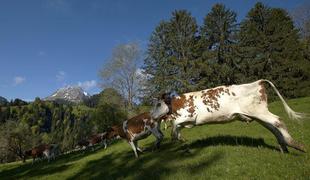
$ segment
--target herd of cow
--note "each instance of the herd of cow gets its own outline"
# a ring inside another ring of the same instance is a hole
[[[267,80],[262,79],[248,84],[221,86],[200,91],[186,93],[179,95],[168,93],[163,94],[155,103],[151,111],[143,113],[110,128],[106,132],[92,136],[87,140],[79,141],[77,147],[79,149],[85,149],[99,143],[103,143],[106,149],[107,142],[117,138],[125,139],[130,145],[133,150],[136,157],[138,157],[138,152],[144,151],[138,145],[138,141],[147,137],[152,134],[156,137],[156,141],[153,148],[159,148],[160,143],[164,136],[160,128],[161,121],[172,123],[172,138],[176,140],[183,140],[180,131],[183,128],[190,128],[198,125],[230,122],[236,120],[247,122],[257,121],[274,134],[279,144],[280,152],[288,152],[287,146],[291,147],[303,152],[306,151],[303,145],[295,141],[288,132],[287,128],[280,118],[269,111],[268,107],[266,90],[264,84],[267,83],[272,87],[280,99],[287,113],[291,119],[300,119],[304,117],[304,114],[293,111],[287,104],[273,83]],[[49,160],[55,158],[59,153],[59,147],[54,144],[49,145],[43,145],[36,147],[29,151],[26,151],[25,155],[31,155],[33,159],[45,157]]]

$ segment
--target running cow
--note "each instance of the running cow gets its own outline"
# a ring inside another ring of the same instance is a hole
[[[255,120],[261,124],[275,135],[280,146],[281,152],[288,152],[287,145],[305,153],[305,149],[303,145],[296,142],[289,133],[285,125],[280,118],[269,111],[267,105],[267,96],[264,84],[268,83],[276,93],[282,102],[286,111],[291,119],[298,119],[302,118],[302,114],[293,111],[287,104],[273,83],[267,80],[262,79],[252,83],[246,84],[226,86],[221,86],[210,89],[206,89],[201,91],[191,92],[180,95],[174,96],[168,93],[164,94],[156,103],[151,112],[151,117],[154,119],[159,119],[163,117],[167,117],[173,121],[172,135],[173,139],[182,140],[180,133],[180,129],[184,127],[189,127],[211,123],[224,123],[232,121],[237,118],[242,121],[249,122]]]
[[[160,143],[163,138],[163,134],[160,130],[160,123],[151,119],[151,117],[149,113],[143,113],[123,122],[121,125],[115,126],[114,126],[108,130],[107,138],[110,139],[117,137],[120,137],[126,140],[131,146],[134,152],[136,157],[138,157],[138,151],[143,152],[141,151],[143,150],[138,147],[138,141],[147,137],[151,134],[155,135],[156,140],[155,145],[156,148],[159,148]]]

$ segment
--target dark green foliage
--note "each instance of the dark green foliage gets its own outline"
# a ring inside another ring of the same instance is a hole
[[[1,96],[0,97],[0,106],[7,105],[8,102],[7,99]]]
[[[36,98],[33,102],[26,105],[17,100],[18,103],[9,103],[5,106],[0,107],[0,128],[5,131],[0,132],[5,133],[0,136],[1,151],[5,154],[1,158],[1,162],[10,162],[22,158],[22,152],[40,144],[44,143],[48,144],[53,143],[59,144],[62,151],[67,151],[72,149],[76,146],[77,142],[90,136],[96,133],[103,133],[107,128],[124,120],[127,118],[127,112],[125,109],[125,101],[119,93],[115,89],[109,88],[104,90],[99,94],[95,96],[94,101],[88,103],[90,107],[82,105],[63,103],[59,103],[55,101],[43,101],[39,98]],[[9,150],[10,143],[14,145],[14,151]],[[11,142],[18,142],[18,144],[14,143]]]
[[[17,98],[13,100],[12,100],[4,105],[11,106],[21,106],[29,104],[27,102],[22,100],[18,98]]]
[[[169,21],[162,21],[151,35],[149,46],[147,51],[148,55],[145,61],[145,73],[150,75],[148,87],[150,87],[148,93],[157,95],[163,92],[176,89],[180,92],[185,92],[194,89],[194,82],[196,75],[196,71],[194,70],[195,64],[195,60],[197,55],[195,52],[196,41],[197,41],[196,37],[198,29],[195,18],[188,12],[184,10],[174,11]]]
[[[120,122],[124,121],[127,117],[127,113],[125,109],[125,105],[124,101],[125,101],[122,97],[115,89],[111,88],[106,88],[108,89],[103,90],[99,95],[98,105],[97,105],[92,114],[91,121],[94,133],[95,132],[102,132],[106,130],[109,127]]]
[[[19,123],[13,120],[10,120],[0,126],[0,146],[1,162],[6,162],[11,161],[11,160],[16,158],[23,159],[24,157],[24,151],[29,148],[31,147],[32,141],[36,138],[33,138],[28,125],[23,123]]]
[[[231,10],[227,8],[222,4],[215,4],[212,8],[211,12],[206,15],[203,26],[201,28],[199,45],[201,46],[200,51],[200,61],[199,66],[196,70],[200,71],[199,81],[197,81],[197,89],[203,89],[216,86],[223,84],[232,84],[236,82],[236,76],[235,78],[236,68],[236,63],[234,57],[234,50],[238,40],[236,36],[237,35],[238,25],[236,21],[236,13]]]
[[[238,83],[245,83],[261,79],[268,79],[274,82],[279,89],[285,96],[290,98],[310,95],[310,51],[309,40],[305,37],[300,40],[298,30],[294,26],[294,22],[284,9],[276,8],[271,8],[261,3],[257,3],[249,12],[245,19],[239,25],[236,20],[236,13],[221,4],[215,4],[211,10],[206,16],[199,32],[194,18],[186,11],[174,11],[170,20],[160,22],[152,34],[150,40],[145,61],[145,73],[149,76],[145,92],[146,97],[142,102],[150,102],[150,97],[156,97],[160,94],[167,91],[176,91],[180,93],[185,92],[210,88],[220,85],[228,85]]]
[[[240,77],[240,82],[247,82],[262,78],[271,80],[275,83],[283,94],[288,97],[293,97],[304,96],[308,94],[304,90],[304,88],[309,88],[309,61],[307,62],[303,57],[303,52],[301,44],[298,38],[298,32],[295,28],[292,20],[285,10],[276,8],[269,8],[261,3],[257,3],[254,8],[251,9],[246,18],[241,24],[241,28],[239,36],[240,40],[238,50],[240,61],[241,72]]]

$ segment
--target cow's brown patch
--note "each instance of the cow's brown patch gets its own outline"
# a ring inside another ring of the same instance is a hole
[[[222,93],[229,93],[229,90],[225,92],[224,88],[222,87],[218,88],[210,89],[205,92],[202,91],[202,92],[201,98],[203,99],[203,103],[212,109],[217,110],[220,108],[220,104],[218,102],[218,98],[222,95],[224,94]]]
[[[233,96],[237,96],[236,95],[233,91],[232,94]]]
[[[171,104],[172,114],[171,118],[173,119],[177,118],[175,117],[180,115],[177,112],[178,110],[183,108],[187,108],[187,112],[189,113],[188,117],[193,117],[195,112],[194,97],[194,95],[190,95],[187,99],[184,94],[178,97],[174,97]]]
[[[282,122],[281,122],[280,118],[278,122],[277,120],[274,125],[278,128],[280,128],[287,129],[286,125]]]
[[[193,95],[190,95],[188,100],[187,101],[189,109],[187,111],[190,113],[189,117],[193,117],[194,115],[195,110],[194,101]]]
[[[33,159],[38,158],[36,157],[41,157],[43,156],[43,152],[48,149],[50,149],[50,145],[42,144],[40,145],[35,147],[30,150],[29,149],[25,155],[31,155]]]
[[[147,112],[145,113],[143,113],[136,116],[128,120],[127,121],[127,127],[129,131],[130,129],[131,133],[133,133],[137,134],[143,131],[146,123],[151,123],[148,121],[151,121],[151,117],[149,113]]]
[[[227,88],[223,91],[226,93],[229,95],[230,95],[229,89]]]
[[[259,91],[260,95],[260,100],[266,102],[267,102],[267,96],[265,87],[262,80],[261,82],[260,80],[259,84],[261,88]]]
[[[119,136],[124,139],[130,140],[129,139],[129,138],[126,133],[125,133],[123,129],[122,124],[118,125],[112,126],[110,132],[108,134],[108,138],[112,138],[118,135]]]
[[[174,97],[172,100],[171,105],[172,113],[177,113],[178,110],[182,108],[184,108],[186,102],[186,98],[185,95],[182,94],[182,95],[178,97]]]

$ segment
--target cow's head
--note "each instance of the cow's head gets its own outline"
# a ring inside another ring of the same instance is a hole
[[[170,112],[171,112],[171,103],[172,97],[171,93],[164,93],[161,97],[156,100],[155,101],[154,105],[150,112],[152,118],[156,120],[157,119],[161,118],[166,115]]]
[[[116,126],[111,126],[113,127],[109,127],[106,132],[106,135],[105,136],[107,140],[112,140],[113,139],[119,135],[118,127]]]

